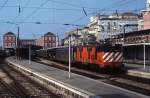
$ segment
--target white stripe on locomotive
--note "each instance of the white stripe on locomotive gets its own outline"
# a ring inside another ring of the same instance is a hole
[[[104,54],[103,59],[107,56],[108,56],[109,52],[108,52]]]
[[[104,62],[105,62],[111,59],[111,58],[114,53],[114,52],[110,53],[104,60]]]
[[[115,53],[114,54],[111,59],[112,60],[107,61],[109,62],[111,62],[115,61],[116,58],[119,54],[119,52]]]
[[[121,59],[123,54],[121,53],[120,53],[120,55],[116,58],[115,62],[119,61],[120,57]]]

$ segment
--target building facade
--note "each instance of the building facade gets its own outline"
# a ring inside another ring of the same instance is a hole
[[[5,33],[3,37],[3,46],[5,49],[8,48],[14,48],[16,45],[16,35],[14,33],[10,32],[6,33]]]
[[[70,39],[70,44],[73,46],[85,45],[96,44],[96,37],[94,35],[90,34],[78,35],[72,34],[70,37],[71,41]],[[68,36],[62,40],[62,45],[69,45],[69,36]]]
[[[21,39],[19,40],[20,44],[21,45],[26,46],[27,45],[31,45],[35,46],[36,44],[36,40],[34,39]]]
[[[56,35],[51,32],[47,32],[49,33],[43,34],[45,35],[40,38],[36,40],[36,45],[38,46],[42,46],[45,50],[47,48],[56,47],[57,42],[57,38]]]
[[[150,12],[146,12],[144,15],[144,29],[150,29]]]
[[[146,11],[144,15],[144,29],[150,29],[150,0],[147,0],[147,6]]]
[[[97,37],[97,41],[104,40],[108,38],[110,38],[115,35],[117,35],[123,33],[134,31],[137,31],[138,29],[138,22],[140,18],[140,16],[134,13],[130,12],[126,12],[126,13],[119,14],[117,13],[110,15],[99,15],[92,17],[90,22],[89,25],[90,29],[89,27],[89,34],[93,34]]]

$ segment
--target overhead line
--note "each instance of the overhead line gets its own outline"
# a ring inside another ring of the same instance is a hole
[[[36,13],[39,9],[40,8],[49,2],[49,0],[47,0],[41,4],[39,5],[41,6],[37,7],[34,11],[31,12],[33,13],[31,13],[23,19],[26,20],[31,17],[34,13]],[[13,27],[13,29],[14,29],[14,28]]]
[[[39,5],[41,6],[37,7],[34,11],[31,12],[33,13],[31,13],[27,16],[26,17],[24,20],[28,19],[29,18],[39,10],[39,8],[40,8],[49,2],[49,0],[47,0],[43,3]]]
[[[1,11],[5,6],[7,4],[8,0],[6,0],[0,8]]]

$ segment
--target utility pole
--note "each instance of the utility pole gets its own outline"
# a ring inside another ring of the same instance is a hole
[[[78,26],[77,28],[77,32],[76,36],[77,40],[77,47],[78,45],[78,39],[79,41],[78,34]]]
[[[29,64],[31,64],[31,45],[29,45]]]
[[[69,34],[69,80],[71,77],[71,49],[70,51],[71,45],[71,36]]]
[[[17,28],[17,32],[16,43],[16,59],[19,59],[19,25]]]
[[[19,54],[20,51],[19,50],[20,47],[19,47],[20,45],[19,35],[20,35],[20,27],[19,27],[19,24],[15,24],[18,25],[18,27],[17,27],[17,39],[16,39],[16,55],[18,60],[20,57],[19,56],[20,54]],[[18,12],[20,17],[20,13],[21,13],[20,2],[18,6]],[[17,49],[18,48],[18,49]],[[18,51],[17,51],[18,50]]]

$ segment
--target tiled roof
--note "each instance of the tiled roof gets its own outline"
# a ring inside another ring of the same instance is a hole
[[[14,35],[15,37],[15,34],[11,32],[8,32],[4,34],[4,36],[7,35]]]
[[[46,32],[48,33],[44,34],[44,36],[50,35],[55,36],[55,34],[51,32]]]

